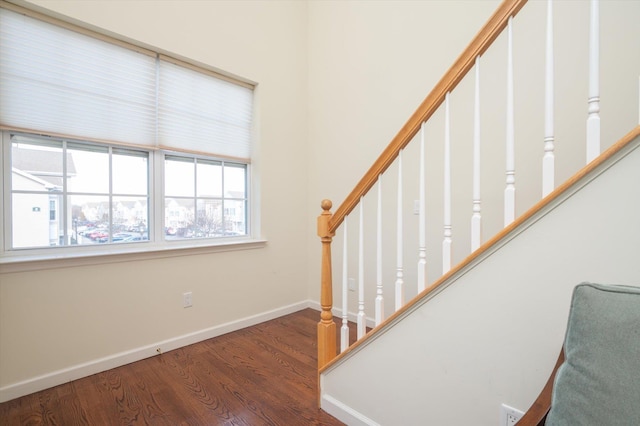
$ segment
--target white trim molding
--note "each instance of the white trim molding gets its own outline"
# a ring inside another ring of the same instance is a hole
[[[321,409],[345,423],[351,426],[379,426],[379,424],[333,397],[329,395],[323,394],[321,400]]]

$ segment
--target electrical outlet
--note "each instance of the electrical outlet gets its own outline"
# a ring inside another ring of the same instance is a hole
[[[183,294],[183,307],[185,308],[192,307],[193,305],[192,292],[186,292],[184,293]]]
[[[524,414],[521,410],[519,410],[502,403],[500,411],[500,419],[499,426],[515,426]]]
[[[356,289],[355,279],[353,278],[348,278],[348,290],[354,292]]]
[[[508,413],[507,416],[507,420],[506,422],[507,426],[515,426],[518,421],[520,419],[513,415]]]
[[[413,213],[415,215],[419,215],[420,213],[420,200],[414,200],[414,204]]]

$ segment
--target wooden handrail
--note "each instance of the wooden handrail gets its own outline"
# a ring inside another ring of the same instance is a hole
[[[321,289],[321,320],[318,324],[318,366],[320,371],[336,358],[336,329],[332,315],[331,243],[336,230],[347,216],[357,205],[361,197],[371,189],[379,177],[393,162],[398,156],[400,151],[409,143],[418,132],[423,122],[429,119],[444,101],[446,94],[454,89],[474,65],[475,59],[486,51],[507,25],[510,18],[516,15],[528,0],[504,0],[487,22],[406,123],[333,215],[330,210],[333,204],[328,200],[323,200],[322,205],[323,212],[318,218],[318,234],[322,242]]]
[[[358,340],[345,351],[339,354],[323,367],[318,370],[320,375],[360,346],[364,345],[380,330],[388,327],[412,309],[425,297],[440,290],[451,278],[459,274],[472,263],[483,256],[506,239],[517,229],[533,218],[536,213],[546,208],[568,191],[621,152],[637,138],[640,138],[640,124],[631,130],[594,160],[586,165],[569,179],[555,189],[549,194],[530,208],[513,222],[484,243],[480,248],[472,253],[428,287],[417,295],[398,310],[393,313],[362,338]]]
[[[413,114],[370,168],[352,191],[334,213],[329,223],[329,232],[335,232],[346,216],[356,207],[360,200],[373,186],[379,177],[393,162],[397,157],[400,151],[410,142],[420,129],[422,123],[430,118],[444,101],[447,92],[451,92],[466,75],[473,66],[476,58],[484,53],[507,25],[509,18],[516,15],[528,0],[504,0],[487,22]]]

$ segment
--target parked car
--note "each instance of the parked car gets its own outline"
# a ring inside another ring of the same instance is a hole
[[[94,230],[84,235],[95,241],[97,241],[101,239],[108,239],[109,234],[107,232],[100,230]]]

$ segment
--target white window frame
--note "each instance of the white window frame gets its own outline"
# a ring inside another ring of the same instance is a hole
[[[149,241],[122,244],[118,243],[94,245],[76,245],[52,247],[11,249],[11,220],[9,211],[11,204],[11,191],[9,186],[11,169],[10,159],[11,147],[10,135],[18,132],[2,131],[2,160],[0,164],[0,174],[2,178],[3,195],[0,199],[0,219],[3,229],[2,247],[0,254],[0,272],[16,272],[21,271],[117,262],[124,260],[138,260],[179,256],[203,253],[242,250],[265,247],[266,240],[255,238],[255,211],[252,193],[251,165],[247,163],[247,235],[241,236],[168,240],[164,239],[164,173],[163,166],[166,155],[173,156],[177,153],[163,150],[148,150],[150,211],[149,216]],[[218,158],[200,155],[196,157],[219,161]]]

